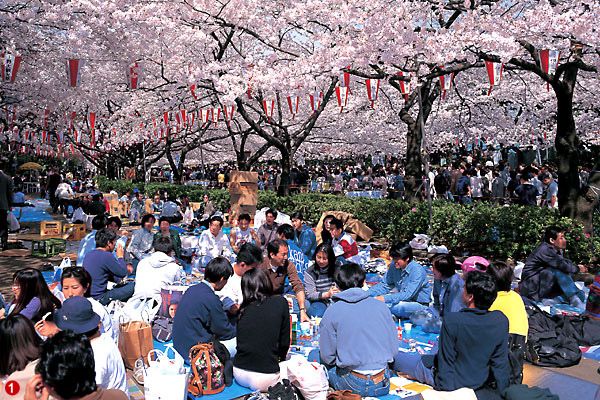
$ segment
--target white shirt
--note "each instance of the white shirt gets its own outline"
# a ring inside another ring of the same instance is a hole
[[[198,246],[200,254],[204,256],[209,256],[213,258],[221,256],[221,255],[228,259],[230,258],[233,252],[230,246],[230,243],[226,235],[225,236],[221,230],[216,237],[208,230],[204,230],[200,236]]]
[[[222,301],[226,298],[230,299],[238,305],[241,305],[243,301],[243,295],[241,285],[241,281],[242,277],[238,275],[234,272],[234,273],[228,280],[226,284],[221,291],[217,292],[216,293]]]
[[[105,389],[117,389],[123,391],[128,397],[128,392],[125,368],[121,355],[116,345],[108,335],[103,335],[90,341],[93,351],[95,364],[96,380],[97,385]]]

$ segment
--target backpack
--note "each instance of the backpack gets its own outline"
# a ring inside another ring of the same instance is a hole
[[[529,362],[535,365],[547,367],[568,367],[578,364],[582,356],[582,353],[574,336],[569,333],[572,332],[571,325],[568,319],[560,315],[553,316],[543,311],[537,307],[527,306],[526,308],[529,319],[529,329],[527,345],[525,351],[525,359]]]
[[[215,394],[222,392],[226,388],[225,379],[225,367],[216,354],[211,343],[201,343],[194,346],[190,349],[189,355],[191,367],[191,374],[188,386],[188,390],[192,395],[197,396]]]

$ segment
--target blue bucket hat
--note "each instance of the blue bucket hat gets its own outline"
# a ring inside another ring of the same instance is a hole
[[[101,319],[99,315],[94,312],[90,301],[84,297],[76,296],[64,301],[61,308],[54,312],[54,321],[58,328],[62,330],[69,330],[79,334],[89,332],[98,327]]]

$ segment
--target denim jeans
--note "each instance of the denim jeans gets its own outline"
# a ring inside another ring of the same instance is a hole
[[[412,302],[402,301],[396,304],[388,303],[391,313],[395,316],[399,318],[408,318],[415,312],[423,310],[428,307],[418,302]]]
[[[310,307],[308,308],[308,312],[307,312],[309,317],[322,317],[324,314],[327,308],[327,304],[323,302],[319,301],[315,301],[311,303],[310,302]]]
[[[390,381],[390,371],[386,368],[385,373],[385,377],[381,382],[376,384],[371,381],[353,375],[350,370],[334,367],[328,370],[328,374],[330,385],[336,390],[350,390],[354,393],[359,394],[364,397],[375,397],[384,396],[389,393]]]
[[[408,375],[414,378],[418,381],[433,386],[434,384],[434,376],[431,368],[427,368],[423,363],[422,356],[417,353],[399,351],[394,358],[393,370]]]
[[[114,288],[97,297],[96,300],[105,306],[109,304],[112,300],[126,301],[131,298],[134,292],[135,282],[130,282],[125,285],[120,287]]]
[[[551,269],[553,275],[556,281],[560,287],[566,298],[570,300],[573,296],[577,295],[581,301],[585,301],[585,295],[575,284],[572,276],[556,269]]]

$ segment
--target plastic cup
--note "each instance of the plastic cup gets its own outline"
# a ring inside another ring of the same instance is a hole
[[[404,324],[404,328],[403,328],[406,333],[410,333],[412,329],[412,323],[407,322],[405,323]]]

